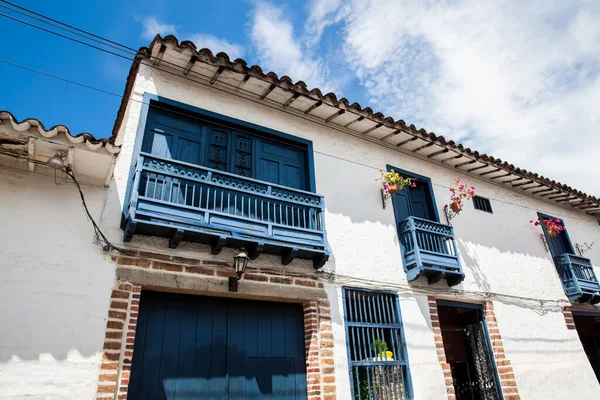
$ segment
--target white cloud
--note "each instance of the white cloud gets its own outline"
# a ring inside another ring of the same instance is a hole
[[[264,69],[275,71],[279,76],[287,75],[296,80],[303,80],[310,88],[317,87],[325,92],[335,90],[337,86],[332,78],[326,63],[321,58],[314,56],[314,50],[304,45],[295,33],[292,23],[283,17],[282,10],[268,3],[261,3],[260,7],[255,7],[251,28],[251,36],[253,44],[256,49],[259,63]]]
[[[165,24],[159,21],[156,17],[152,16],[147,16],[142,18],[136,18],[136,20],[142,24],[141,38],[147,40],[152,40],[158,33],[163,37],[170,34],[177,35],[177,31],[175,25],[169,24]]]
[[[237,44],[231,43],[224,39],[219,38],[209,34],[200,33],[178,32],[175,25],[171,24],[167,24],[160,21],[154,16],[148,16],[135,19],[142,24],[142,28],[141,37],[146,40],[152,40],[158,33],[163,37],[170,34],[177,36],[180,41],[186,40],[190,40],[196,45],[198,49],[203,48],[208,48],[215,54],[222,52],[227,53],[231,60],[243,57],[244,53],[243,47]]]
[[[237,58],[242,58],[244,54],[244,50],[242,46],[235,44],[230,43],[227,41],[208,34],[199,34],[190,36],[190,40],[195,43],[198,49],[203,48],[207,48],[211,50],[214,54],[221,52],[227,53],[231,60],[235,60]]]
[[[600,3],[588,1],[550,3],[546,1],[512,2],[384,0],[366,2],[358,0],[344,10],[342,35],[347,61],[367,92],[372,104],[396,118],[401,118],[449,138],[462,141],[469,146],[593,194],[600,195],[600,169],[596,160],[600,142],[600,55]]]

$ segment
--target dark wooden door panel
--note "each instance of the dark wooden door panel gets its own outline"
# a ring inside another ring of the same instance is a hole
[[[142,295],[128,399],[158,400],[205,399],[307,399],[302,311],[298,305],[232,300],[144,291]]]

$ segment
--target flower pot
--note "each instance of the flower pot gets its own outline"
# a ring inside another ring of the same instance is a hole
[[[457,202],[454,202],[450,204],[450,207],[453,212],[458,213],[461,209],[461,204]]]
[[[556,238],[560,232],[559,231],[557,227],[549,227],[551,228],[547,228],[547,233],[550,238]]]
[[[396,194],[399,190],[397,186],[397,184],[388,184],[387,190],[390,195],[392,195]]]

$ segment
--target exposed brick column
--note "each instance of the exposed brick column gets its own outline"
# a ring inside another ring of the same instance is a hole
[[[485,303],[484,308],[486,320],[493,352],[500,380],[502,390],[505,400],[520,400],[518,389],[515,379],[514,371],[510,362],[506,357],[503,346],[501,335],[497,325],[497,322],[492,301],[487,300]]]
[[[320,300],[304,303],[304,320],[307,378],[308,400],[336,400],[336,393],[333,346],[334,346],[332,328],[330,305],[329,300]]]
[[[568,330],[576,330],[576,328],[572,312],[572,307],[570,306],[565,306],[563,309],[563,313],[565,320],[566,325]]]
[[[484,311],[493,353],[499,376],[502,390],[505,400],[520,400],[516,383],[513,369],[510,362],[505,355],[500,332],[498,328],[492,301],[486,301],[484,305]],[[436,299],[432,296],[428,296],[428,301],[438,359],[439,360],[443,371],[448,399],[452,400],[456,399],[453,383],[450,365],[447,363],[440,324]]]
[[[102,361],[99,376],[96,400],[103,400],[126,399],[131,367],[131,361],[133,354],[133,346],[139,306],[141,287],[125,282],[117,282],[112,292],[102,356]]]
[[[440,324],[436,299],[432,296],[428,296],[428,303],[434,336],[434,340],[439,361],[441,365],[444,377],[447,395],[449,400],[456,400],[450,364],[447,363]]]

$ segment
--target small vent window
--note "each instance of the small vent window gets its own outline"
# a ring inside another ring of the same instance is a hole
[[[476,210],[479,210],[491,213],[493,212],[492,210],[491,203],[489,199],[478,196],[474,196],[473,199],[474,206]]]
[[[353,395],[354,400],[370,400],[374,399],[397,400],[404,400],[412,398],[406,351],[404,342],[403,331],[397,295],[394,293],[344,288],[346,333]]]

